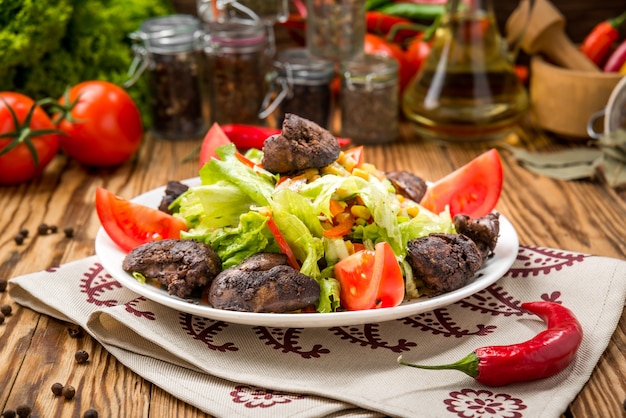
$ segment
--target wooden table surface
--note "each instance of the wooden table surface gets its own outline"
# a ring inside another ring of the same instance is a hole
[[[72,326],[20,306],[5,292],[0,294],[0,305],[10,304],[14,312],[0,326],[0,412],[24,404],[30,405],[36,417],[81,417],[85,410],[94,407],[102,417],[206,417],[204,413],[174,398],[122,365],[90,337],[70,338],[67,330]],[[100,225],[94,207],[95,187],[104,187],[127,199],[161,185],[170,180],[197,176],[197,160],[185,161],[198,145],[198,141],[177,141],[153,140],[148,134],[136,158],[115,169],[87,169],[61,155],[57,156],[41,178],[24,185],[0,188],[0,278],[6,279],[86,257],[94,254],[94,239]],[[516,228],[522,245],[536,245],[626,259],[626,193],[619,194],[597,181],[556,181],[533,174],[518,165],[506,151],[502,151],[505,179],[503,192],[497,208]],[[622,314],[620,323],[591,378],[563,416],[569,417],[623,417],[626,392],[626,315]],[[366,148],[366,159],[384,170],[407,169],[427,179],[437,179],[470,160],[486,148],[447,147],[415,140],[409,126],[402,125],[402,140],[392,145]],[[520,130],[519,141],[529,149],[551,149],[569,145],[547,141],[544,136]],[[72,383],[77,391],[76,398],[68,402],[52,395],[51,387],[54,382]],[[77,367],[73,356],[79,348],[90,352],[89,367]],[[37,236],[37,227],[43,223],[58,226],[59,233]],[[21,228],[29,229],[30,235],[21,246],[13,239]],[[64,227],[72,227],[75,233],[73,238],[64,237]]]

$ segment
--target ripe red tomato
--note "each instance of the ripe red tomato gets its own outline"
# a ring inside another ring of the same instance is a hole
[[[410,67],[413,72],[410,78],[414,77],[421,67],[423,63],[429,55],[431,50],[431,43],[422,39],[424,38],[423,33],[418,35],[408,44],[406,52],[406,60],[410,63]]]
[[[56,133],[37,135],[38,130],[53,130],[54,126],[47,114],[38,106],[34,109],[28,128],[32,131],[28,137],[34,148],[38,162],[36,163],[32,152],[24,142],[17,144],[14,148],[7,150],[18,136],[22,126],[16,127],[8,106],[13,109],[19,125],[23,123],[34,103],[32,99],[22,94],[11,92],[0,92],[0,98],[4,99],[0,101],[0,134],[15,132],[17,134],[4,138],[0,138],[0,185],[11,185],[30,180],[40,175],[59,150],[59,139]]]
[[[468,163],[429,186],[420,204],[432,212],[439,213],[444,210],[446,205],[449,205],[451,215],[465,214],[473,218],[484,216],[489,213],[495,208],[501,193],[503,182],[503,176],[502,163],[497,149],[491,149],[477,157]]]
[[[199,159],[199,165],[202,166],[213,158],[217,158],[216,149],[221,146],[231,143],[231,141],[218,123],[214,123],[204,137],[201,147]]]
[[[128,160],[138,149],[143,138],[143,127],[139,110],[132,99],[125,90],[114,84],[103,81],[87,81],[74,86],[69,90],[68,95],[60,98],[59,103],[64,106],[70,106],[69,118],[64,118],[57,127],[68,134],[61,137],[60,142],[61,149],[71,157],[81,163],[89,166],[106,167],[118,165]]]
[[[361,310],[396,306],[401,303],[404,297],[404,282],[401,269],[390,245],[386,242],[382,242],[375,245],[375,251],[367,250],[361,250],[339,261],[334,267],[335,278],[341,283],[340,297],[342,306],[349,310]]]
[[[103,227],[111,239],[123,250],[127,252],[140,245],[150,242],[163,239],[179,239],[181,231],[187,230],[185,222],[181,219],[168,214],[157,209],[134,203],[119,197],[104,188],[97,188],[95,202],[98,216]]]

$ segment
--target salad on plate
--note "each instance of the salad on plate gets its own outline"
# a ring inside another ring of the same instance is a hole
[[[198,185],[189,186],[175,181],[168,183],[160,209],[144,206],[121,198],[104,189],[97,189],[96,208],[104,230],[125,253],[124,270],[140,281],[154,281],[175,296],[201,295],[203,301],[214,308],[250,312],[339,312],[394,307],[405,301],[454,291],[466,285],[492,254],[499,234],[498,213],[493,211],[502,187],[502,167],[497,151],[493,148],[432,185],[406,171],[384,172],[365,161],[363,146],[341,150],[335,137],[313,122],[288,114],[281,133],[268,138],[262,149],[238,150],[217,124],[209,130],[202,146]]]

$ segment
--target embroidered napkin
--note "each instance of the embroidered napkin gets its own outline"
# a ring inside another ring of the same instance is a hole
[[[380,416],[423,417],[473,417],[488,415],[492,417],[558,417],[583,387],[608,343],[621,315],[626,295],[626,261],[544,248],[522,246],[513,265],[503,278],[487,288],[458,302],[433,311],[397,320],[356,326],[297,329],[236,325],[179,312],[150,301],[124,288],[103,269],[96,256],[9,280],[9,292],[16,302],[40,312],[82,326],[122,363],[140,375],[182,400],[216,417],[318,417],[325,416],[376,417]],[[479,346],[522,342],[546,328],[538,317],[521,311],[521,302],[538,300],[556,301],[570,308],[581,322],[585,335],[575,360],[567,369],[550,378],[495,388],[482,385],[461,372],[420,370],[396,364],[399,354],[407,361],[425,364],[444,364],[459,360]]]

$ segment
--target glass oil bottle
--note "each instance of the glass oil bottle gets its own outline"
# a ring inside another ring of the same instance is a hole
[[[526,89],[514,70],[513,58],[499,32],[490,0],[448,0],[447,9],[434,35],[431,53],[420,71],[407,87],[403,95],[402,109],[406,117],[413,122],[418,134],[424,138],[450,142],[465,143],[488,142],[504,139],[528,109],[528,97]]]

